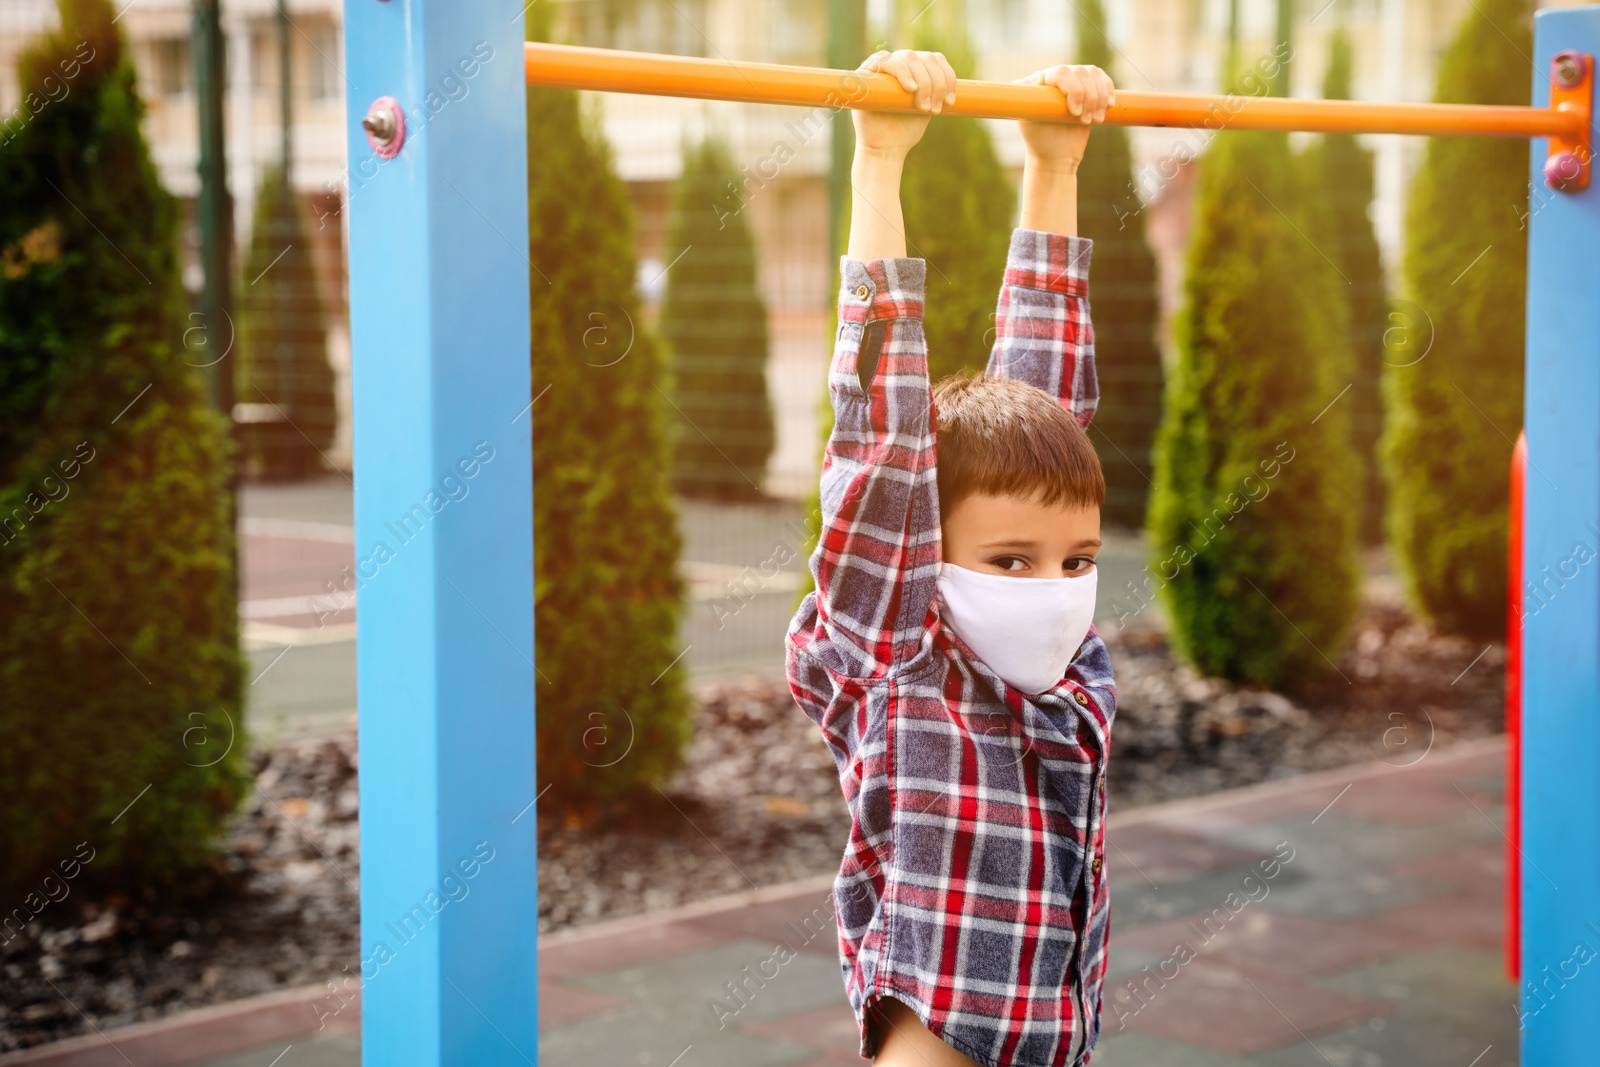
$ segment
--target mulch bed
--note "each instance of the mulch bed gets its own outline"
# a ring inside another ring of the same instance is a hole
[[[255,756],[256,788],[232,825],[224,853],[183,899],[156,894],[69,898],[0,949],[0,1052],[134,1022],[358,970],[358,854],[355,735],[294,741]],[[1368,602],[1357,634],[1331,676],[1293,698],[1201,678],[1175,661],[1161,629],[1146,623],[1107,635],[1120,686],[1109,779],[1112,810],[1221,790],[1313,770],[1379,759],[1403,766],[1455,741],[1498,734],[1503,724],[1504,648],[1433,635],[1390,601]],[[687,764],[673,782],[630,802],[566,811],[539,811],[539,920],[545,932],[834,871],[850,826],[832,759],[779,679],[750,677],[703,685]]]

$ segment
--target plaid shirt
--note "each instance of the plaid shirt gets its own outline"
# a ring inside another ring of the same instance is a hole
[[[830,747],[854,822],[834,888],[843,980],[861,1032],[861,1056],[875,1055],[866,1009],[887,994],[904,1001],[944,1042],[989,1067],[1087,1064],[1098,1033],[1110,908],[1104,864],[1104,770],[1116,695],[1107,648],[1093,628],[1057,686],[1033,698],[1012,690],[941,624],[936,593],[941,554],[934,423],[923,327],[925,261],[919,258],[842,259],[837,332],[829,385],[836,418],[821,474],[822,534],[810,562],[817,588],[802,603],[786,635],[789,686]],[[1026,381],[1052,394],[1086,426],[1098,399],[1087,295],[1090,240],[1019,228],[1012,233],[988,374]],[[859,367],[872,375],[864,391]]]

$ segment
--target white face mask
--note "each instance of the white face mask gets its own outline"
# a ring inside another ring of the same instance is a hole
[[[1061,680],[1092,624],[1097,588],[1097,569],[1076,578],[1037,579],[985,574],[943,562],[938,580],[942,623],[964,641],[992,671],[1013,688],[1030,695],[1040,694]]]

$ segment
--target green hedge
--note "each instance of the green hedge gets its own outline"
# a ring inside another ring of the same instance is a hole
[[[1350,392],[1339,402],[1350,407],[1352,461],[1362,485],[1359,536],[1364,545],[1380,543],[1386,493],[1376,457],[1383,421],[1380,382],[1385,359],[1384,337],[1389,325],[1389,302],[1380,251],[1369,212],[1374,192],[1373,154],[1361,146],[1353,134],[1325,134],[1306,152],[1310,180],[1318,187],[1319,207],[1313,216],[1320,228],[1315,236],[1318,246],[1328,252],[1345,279],[1350,308],[1349,326],[1354,368]],[[1322,96],[1328,99],[1349,99],[1352,57],[1348,34],[1341,27],[1333,34]]]
[[[259,191],[249,253],[237,292],[238,346],[235,372],[236,400],[244,404],[269,405],[282,421],[249,421],[239,427],[242,449],[241,465],[246,476],[268,480],[301,480],[326,469],[325,455],[333,443],[337,425],[334,373],[327,355],[325,318],[317,282],[312,239],[303,208],[277,166],[266,170]]]
[[[1432,138],[1410,191],[1403,268],[1409,305],[1402,309],[1413,330],[1386,365],[1383,382],[1387,424],[1381,451],[1391,490],[1387,536],[1413,606],[1440,629],[1488,639],[1502,635],[1505,620],[1507,481],[1512,444],[1522,423],[1529,153],[1523,141],[1486,138]],[[1526,105],[1530,102],[1531,9],[1525,0],[1486,0],[1469,8],[1439,67],[1435,98],[1439,102]]]
[[[1108,523],[1137,529],[1143,525],[1153,471],[1151,448],[1160,417],[1164,374],[1157,332],[1160,321],[1160,296],[1156,261],[1146,239],[1145,219],[1133,181],[1133,170],[1127,130],[1117,125],[1094,129],[1079,172],[1078,197],[1079,232],[1094,241],[1090,285],[1101,400],[1089,433],[1099,454],[1107,485],[1101,519]],[[1104,33],[1105,18],[1098,0],[1081,0],[1077,5],[1081,62],[1113,70],[1113,51]]]
[[[1156,445],[1157,486],[1150,504],[1151,584],[1164,598],[1175,646],[1206,674],[1273,685],[1329,670],[1347,635],[1359,596],[1347,407],[1332,402],[1349,378],[1344,283],[1307,238],[1309,194],[1284,134],[1228,131],[1216,136],[1200,163],[1192,243],[1188,251],[1185,304],[1177,321],[1178,361],[1168,382],[1164,417]]]
[[[160,186],[141,133],[134,74],[108,0],[60,0],[61,29],[28,46],[18,65],[22,90],[58,98],[11,132],[0,155],[0,529],[0,856],[0,889],[9,905],[36,899],[41,879],[91,855],[86,877],[122,885],[166,885],[207,859],[217,832],[242,795],[241,655],[238,646],[233,533],[229,525],[230,444],[225,420],[209,410],[195,356],[177,346],[186,328],[177,256],[175,202]]]
[[[722,498],[758,498],[776,437],[766,375],[769,347],[767,309],[758,285],[758,250],[736,186],[740,178],[725,144],[709,137],[697,145],[684,145],[682,173],[674,188],[667,252],[670,265],[660,315],[660,331],[671,353],[675,421],[674,484],[679,491],[692,496]]]
[[[582,116],[575,91],[533,87],[527,91],[531,279],[536,650],[539,779],[552,787],[549,803],[561,805],[581,796],[617,796],[667,779],[678,766],[690,731],[678,629],[684,588],[677,570],[680,536],[669,488],[665,359],[660,342],[642,324],[637,296],[632,211],[595,116]],[[548,4],[529,10],[535,33],[547,32]]]

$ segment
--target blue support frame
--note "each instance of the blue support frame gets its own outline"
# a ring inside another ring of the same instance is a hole
[[[1541,177],[1548,141],[1536,138],[1532,140],[1525,409],[1528,462],[1525,483],[1522,864],[1522,1063],[1527,1067],[1553,1067],[1593,1062],[1600,1043],[1600,558],[1600,412],[1600,181],[1574,193],[1552,193]],[[1536,15],[1532,103],[1542,107],[1550,102],[1550,59],[1564,49],[1600,56],[1600,7],[1543,11]]]
[[[522,0],[345,0],[350,281],[359,631],[362,1018],[364,1063],[413,1067],[536,1061],[537,1015],[532,514],[526,120]],[[405,111],[405,140],[394,159],[379,160],[361,127],[370,104],[388,95]]]

